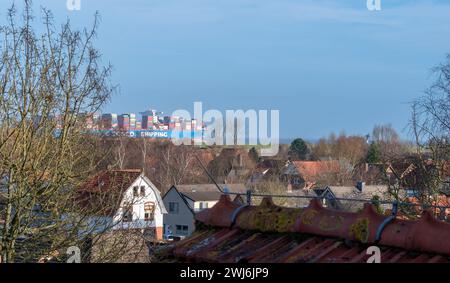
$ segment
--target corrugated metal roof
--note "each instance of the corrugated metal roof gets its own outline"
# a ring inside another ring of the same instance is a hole
[[[450,263],[450,224],[435,219],[429,212],[425,212],[420,219],[415,221],[398,219],[378,214],[372,204],[365,204],[363,210],[358,213],[337,211],[325,208],[316,200],[312,200],[309,206],[303,209],[275,206],[270,198],[265,198],[259,206],[240,206],[231,202],[229,196],[223,196],[213,208],[202,211],[195,216],[205,229],[200,229],[189,238],[175,244],[166,251],[165,258],[174,257],[180,261],[203,262],[330,262],[367,262],[367,247],[375,245],[381,249],[381,262],[441,262]]]

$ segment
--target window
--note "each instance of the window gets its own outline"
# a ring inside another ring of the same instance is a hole
[[[186,225],[176,225],[176,234],[179,235],[188,235],[188,226]]]
[[[138,192],[138,188],[139,187],[135,186],[133,188],[133,195],[134,197],[138,197],[139,196]]]
[[[150,212],[145,212],[144,217],[145,217],[145,221],[153,221],[154,219],[154,214]]]
[[[125,204],[123,208],[122,221],[125,222],[131,222],[132,220],[132,214],[133,210],[132,205],[128,204]]]
[[[179,210],[179,204],[176,202],[169,202],[169,213],[176,214],[178,214]]]
[[[140,189],[140,196],[143,197],[145,196],[145,186],[141,186]]]
[[[208,208],[208,202],[199,202],[199,207],[198,209],[199,211],[204,209]]]
[[[145,221],[152,221],[154,220],[155,204],[154,202],[146,202],[144,205],[144,215]]]

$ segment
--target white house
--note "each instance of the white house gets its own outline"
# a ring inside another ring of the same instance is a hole
[[[140,170],[134,169],[116,170],[103,171],[89,179],[80,189],[78,199],[85,209],[89,209],[96,216],[96,220],[101,219],[110,225],[111,229],[139,229],[143,232],[152,235],[160,241],[163,237],[163,215],[167,213],[159,191],[156,187]]]
[[[172,186],[163,197],[164,204],[168,211],[168,213],[164,215],[164,234],[165,238],[176,237],[187,237],[195,231],[195,221],[194,217],[196,213],[204,209],[210,208],[217,203],[222,193],[217,188],[214,184],[195,184],[193,185],[180,185]],[[226,185],[222,185],[222,189],[226,189],[230,192],[237,192],[245,194],[245,186],[242,184],[228,184]],[[234,197],[234,201],[243,203],[243,198],[238,195]]]

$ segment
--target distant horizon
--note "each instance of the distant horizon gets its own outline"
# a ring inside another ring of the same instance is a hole
[[[81,1],[81,11],[68,11],[65,1],[33,0],[36,14],[43,6],[53,11],[56,27],[68,18],[76,29],[92,25],[94,12],[99,11],[101,19],[95,44],[102,54],[105,63],[110,61],[114,68],[111,81],[121,87],[102,112],[127,113],[146,105],[165,110],[190,109],[195,101],[202,101],[206,108],[223,111],[227,109],[262,110],[278,109],[280,113],[280,137],[316,139],[344,131],[349,135],[365,135],[371,133],[375,125],[392,124],[402,139],[410,139],[407,126],[411,115],[410,102],[422,95],[432,82],[431,68],[442,62],[450,51],[450,27],[447,23],[450,12],[450,2],[441,0],[398,0],[382,1],[381,11],[368,11],[365,0],[330,1],[326,0],[244,0],[190,0],[141,0],[127,1],[111,0]],[[0,11],[0,24],[4,24],[8,5],[4,5]],[[40,22],[41,17],[37,14],[34,21]],[[19,9],[21,1],[15,1]]]
[[[306,136],[302,136],[280,137],[280,144],[285,144],[290,143],[297,138],[301,138],[306,141],[310,143],[317,143],[320,139],[324,138],[328,138],[332,134],[338,136],[342,133],[348,136],[361,136],[372,135],[372,131],[374,126],[366,132],[368,133],[361,133],[357,134],[345,132],[345,129],[336,130],[322,136],[310,137]],[[137,114],[139,119],[140,118],[139,114],[146,111],[151,110],[156,110],[156,112],[163,113],[162,117],[163,116],[170,116],[175,110],[168,112],[163,109],[158,109],[155,107],[149,107],[136,111],[127,112],[121,111],[114,112],[104,111],[96,111],[100,114],[115,114],[119,115],[124,114]],[[404,136],[401,132],[397,132],[403,141],[411,141]],[[186,107],[188,111],[190,107]],[[240,109],[245,111],[247,109]],[[282,122],[280,126],[282,127]],[[385,124],[390,124],[389,122]],[[231,109],[226,109],[229,110]]]

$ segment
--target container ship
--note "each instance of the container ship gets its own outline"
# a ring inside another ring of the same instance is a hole
[[[174,137],[180,138],[201,139],[205,128],[204,124],[200,124],[194,119],[187,120],[177,116],[166,116],[161,112],[154,110],[149,110],[139,113],[139,116],[134,113],[117,114],[115,113],[90,113],[82,114],[81,120],[86,131],[91,134],[98,134],[111,137],[120,136],[126,136],[132,138],[143,138],[166,139],[170,139]],[[56,128],[61,129],[60,124]]]

